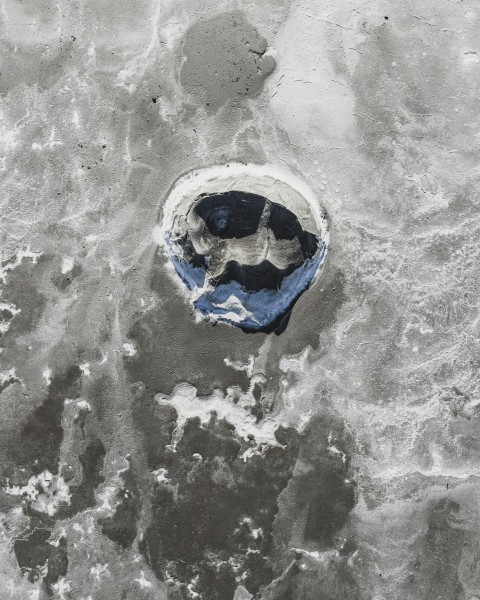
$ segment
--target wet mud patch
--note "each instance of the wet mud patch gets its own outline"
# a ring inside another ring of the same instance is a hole
[[[152,503],[152,521],[141,544],[142,550],[158,577],[180,590],[193,580],[194,590],[202,599],[215,600],[233,598],[239,577],[254,594],[274,578],[272,567],[268,559],[272,541],[271,532],[277,509],[276,499],[290,478],[298,451],[297,433],[293,430],[278,428],[276,435],[281,444],[252,451],[255,446],[253,439],[248,442],[237,435],[232,424],[213,416],[207,425],[202,425],[199,419],[190,419],[185,425],[182,437],[174,450],[166,448],[162,466],[157,469],[157,478]]]
[[[235,591],[240,584],[257,598],[271,598],[279,577],[293,579],[282,587],[286,590],[296,585],[294,576],[301,571],[302,550],[298,550],[297,569],[286,567],[292,559],[291,547],[323,550],[336,549],[347,560],[355,548],[354,540],[338,537],[356,501],[354,481],[349,477],[349,457],[344,450],[348,444],[340,425],[330,417],[311,423],[302,434],[292,428],[278,427],[275,432],[276,444],[257,444],[253,436],[240,437],[234,425],[212,413],[210,421],[203,423],[196,417],[187,419],[179,437],[174,435],[176,416],[168,405],[157,405],[156,422],[152,425],[151,416],[155,411],[152,403],[150,415],[144,418],[150,429],[142,431],[149,449],[149,465],[156,479],[151,498],[151,520],[138,546],[159,579],[169,584],[170,599],[197,597],[203,600],[223,600],[234,597]]]
[[[275,70],[275,61],[271,56],[265,55],[267,48],[267,42],[247,20],[241,11],[234,11],[217,15],[212,18],[198,21],[186,32],[183,48],[185,60],[181,70],[180,79],[183,86],[193,99],[211,111],[216,110],[226,103],[236,104],[249,97],[255,97],[261,92],[265,79]]]
[[[49,387],[48,395],[44,402],[29,415],[16,436],[18,441],[9,444],[8,453],[10,460],[16,465],[28,470],[32,474],[37,474],[46,469],[57,474],[60,454],[60,447],[63,439],[62,418],[64,407],[64,401],[68,398],[79,397],[81,371],[78,366],[71,366],[66,372],[53,377]]]
[[[66,537],[62,535],[57,541],[51,538],[54,521],[43,515],[34,511],[27,511],[30,515],[30,526],[22,535],[14,540],[13,549],[21,573],[32,583],[42,578],[44,589],[48,596],[53,596],[51,585],[57,582],[59,578],[66,575],[69,563]]]
[[[44,401],[21,422],[18,432],[11,433],[2,470],[2,501],[6,510],[17,507],[15,519],[20,528],[13,534],[12,547],[20,571],[31,583],[41,579],[44,593],[54,596],[54,585],[67,574],[68,562],[66,533],[58,538],[57,525],[96,505],[95,491],[104,480],[102,473],[106,451],[102,441],[87,427],[88,403],[79,399],[82,381],[82,369],[74,364],[64,371],[52,376],[48,384],[48,394]],[[79,463],[78,469],[64,459]]]
[[[352,546],[353,540],[339,539],[338,534],[348,521],[349,515],[356,502],[356,485],[351,472],[350,461],[354,446],[351,435],[339,418],[332,413],[324,412],[310,421],[300,436],[300,448],[297,466],[291,479],[280,500],[280,508],[275,530],[275,547],[280,550],[280,558],[282,548],[289,548],[297,546],[325,550],[335,548],[341,550]]]
[[[3,262],[2,267],[6,281],[2,287],[2,292],[0,306],[0,323],[4,325],[0,329],[0,337],[9,337],[25,334],[35,329],[39,322],[45,309],[47,298],[39,290],[39,266],[47,260],[44,256],[33,262],[29,260],[25,260],[10,270],[10,264],[12,260]]]
[[[51,535],[51,530],[42,528],[36,528],[31,532],[26,534],[25,537],[15,540],[14,545],[14,552],[18,563],[22,573],[28,576],[28,579],[32,582],[37,580],[40,574],[40,568],[46,564],[52,548],[51,544],[48,541]]]
[[[101,440],[94,438],[87,442],[85,450],[79,457],[82,470],[82,476],[81,483],[77,485],[72,485],[70,489],[71,495],[69,506],[60,508],[58,515],[60,519],[70,517],[96,504],[95,491],[104,481],[102,473],[106,451],[105,447]],[[68,476],[64,471],[64,476],[68,482]]]
[[[137,481],[132,463],[130,462],[129,467],[121,473],[121,478],[123,483],[118,492],[116,498],[117,504],[114,514],[110,517],[98,521],[102,527],[102,533],[110,539],[124,548],[131,546],[137,534],[137,522],[139,515],[141,506]]]

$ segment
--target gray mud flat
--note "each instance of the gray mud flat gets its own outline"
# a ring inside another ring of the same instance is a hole
[[[0,176],[1,180],[0,331],[0,599],[26,600],[479,600],[480,594],[479,196],[480,7],[473,0],[400,2],[380,0],[213,2],[207,0],[44,2],[5,0],[0,17]]]

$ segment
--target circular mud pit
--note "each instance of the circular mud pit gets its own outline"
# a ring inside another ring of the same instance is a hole
[[[279,331],[284,327],[297,300],[312,284],[326,258],[328,241],[327,219],[311,191],[294,177],[280,177],[276,169],[249,165],[230,165],[195,172],[181,179],[173,188],[166,203],[162,227],[156,231],[158,240],[162,245],[198,317],[228,323],[248,332],[265,331]]]

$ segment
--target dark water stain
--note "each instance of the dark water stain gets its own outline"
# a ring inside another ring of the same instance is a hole
[[[27,576],[30,581],[35,581],[39,578],[40,572],[40,568],[46,563],[52,547],[49,541],[54,524],[54,520],[47,515],[34,510],[31,506],[32,502],[28,499],[23,506],[23,512],[29,519],[29,524],[27,529],[18,537],[14,539],[13,548],[16,558],[22,574]]]
[[[68,568],[67,541],[63,535],[56,544],[50,542],[51,533],[57,521],[69,518],[89,507],[93,507],[96,503],[94,491],[105,479],[100,475],[106,450],[103,445],[98,439],[93,439],[87,446],[84,453],[80,457],[83,473],[82,482],[77,486],[70,486],[71,500],[69,505],[61,506],[54,517],[50,517],[33,509],[30,501],[26,501],[24,508],[25,514],[30,517],[30,524],[28,529],[22,536],[14,541],[14,551],[20,570],[24,574],[33,582],[39,578],[41,569],[48,561],[46,574],[43,581],[47,595],[53,595],[52,586],[62,577],[66,575]]]
[[[164,579],[167,571],[176,581],[187,583],[196,576],[195,591],[205,600],[223,600],[233,597],[236,586],[235,576],[241,571],[246,588],[255,593],[274,578],[268,557],[272,542],[271,532],[277,509],[277,498],[291,476],[298,452],[297,434],[294,430],[279,428],[276,434],[283,446],[267,446],[262,454],[242,459],[242,454],[250,445],[238,436],[233,426],[224,420],[218,420],[213,415],[208,425],[202,425],[198,419],[189,419],[185,425],[182,439],[178,443],[175,451],[165,449],[163,468],[167,469],[171,484],[160,483],[156,485],[152,503],[152,520],[140,545],[142,551],[158,577]],[[237,572],[228,561],[231,557],[238,564]]]
[[[79,277],[82,273],[82,268],[79,264],[75,264],[72,269],[65,273],[55,274],[52,278],[52,282],[60,291],[64,291],[71,285],[75,278]]]
[[[72,516],[96,504],[95,491],[104,481],[102,473],[106,451],[105,447],[101,440],[95,438],[87,444],[84,452],[79,457],[82,469],[82,482],[77,486],[71,486],[70,490],[71,496],[70,505],[62,508],[58,514],[60,519]]]
[[[22,573],[27,575],[29,580],[33,582],[39,578],[39,570],[47,561],[51,551],[52,546],[48,542],[52,530],[38,527],[25,535],[25,537],[15,540],[13,545],[14,551],[17,561]]]
[[[52,546],[48,559],[47,573],[43,581],[48,595],[51,596],[53,595],[52,585],[58,582],[59,578],[67,576],[69,562],[67,548],[67,540],[63,535],[59,540],[57,545]]]
[[[291,559],[282,552],[293,545],[307,544],[308,549],[312,547],[318,550],[326,550],[334,548],[347,553],[355,546],[355,540],[347,540],[339,546],[337,536],[348,521],[350,513],[356,502],[356,492],[355,483],[349,472],[350,456],[353,450],[353,443],[341,420],[334,414],[326,412],[312,419],[299,438],[299,464],[303,466],[295,471],[279,501],[280,508],[274,531],[276,556],[280,564],[285,568]],[[303,515],[301,521],[298,520],[299,515]]]
[[[47,397],[43,403],[29,415],[19,432],[17,444],[12,444],[9,449],[10,455],[14,462],[37,473],[47,469],[53,473],[57,473],[61,443],[63,439],[62,418],[65,399],[78,397],[81,372],[78,366],[70,366],[66,372],[52,377]]]
[[[118,504],[113,515],[109,518],[98,520],[102,527],[102,533],[115,542],[124,548],[131,546],[137,534],[137,522],[140,511],[140,504],[139,491],[135,474],[133,469],[133,465],[130,463],[129,467],[121,473],[123,484],[117,495]]]
[[[300,477],[299,486],[301,491],[302,501],[308,505],[308,511],[304,535],[304,541],[313,541],[323,549],[335,546],[335,536],[347,522],[348,517],[356,502],[356,492],[353,480],[349,476],[349,442],[348,437],[341,424],[331,420],[327,417],[313,419],[304,432],[299,459],[312,467],[312,471],[305,475]],[[336,449],[331,453],[330,446]],[[342,454],[337,454],[337,450]]]
[[[42,568],[47,564],[47,572],[43,580],[44,588],[48,596],[53,596],[52,586],[63,576],[67,575],[68,565],[67,540],[63,535],[55,544],[50,540],[54,521],[44,515],[27,509],[27,513],[31,513],[31,520],[29,528],[21,537],[14,540],[13,548],[21,573],[27,577],[29,581],[33,583],[39,579]]]
[[[177,413],[173,407],[166,405],[159,405],[155,399],[149,395],[145,395],[139,394],[134,402],[133,409],[133,413],[134,421],[142,438],[143,446],[147,461],[148,466],[151,470],[155,470],[165,464],[166,460],[166,451],[165,447],[171,442],[173,433],[176,427]]]
[[[11,319],[11,324],[9,330],[5,333],[5,337],[15,335],[21,335],[33,330],[38,324],[46,306],[46,298],[38,289],[36,283],[36,269],[38,269],[39,264],[43,262],[41,257],[37,264],[30,262],[24,262],[14,269],[8,272],[6,285],[2,286],[2,301],[12,304],[21,311]]]
[[[457,526],[458,515],[460,511],[459,503],[450,498],[443,498],[432,503],[428,510],[427,530],[414,559],[408,581],[408,588],[416,589],[419,597],[426,600],[456,600],[463,596],[463,587],[459,579],[458,571],[465,537],[465,532],[462,528]]]
[[[275,70],[275,60],[270,56],[266,56],[267,42],[248,21],[240,10],[220,14],[212,18],[198,21],[190,27],[185,36],[183,50],[186,60],[182,66],[180,78],[183,86],[191,95],[194,100],[204,105],[208,110],[212,111],[229,102],[238,103],[244,98],[257,96],[262,89],[265,79]]]

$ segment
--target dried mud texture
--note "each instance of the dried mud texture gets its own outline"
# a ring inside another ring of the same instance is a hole
[[[478,31],[480,12],[476,2],[359,0],[318,3],[260,0],[255,3],[198,0],[59,3],[5,0],[0,15],[0,177],[2,181],[0,281],[0,596],[17,600],[404,600],[477,600],[480,596],[479,260],[478,101],[480,94]],[[198,321],[155,234],[174,184],[194,170],[237,164],[271,168],[304,181],[330,219],[330,247],[323,271],[297,301],[284,330],[279,335]]]

